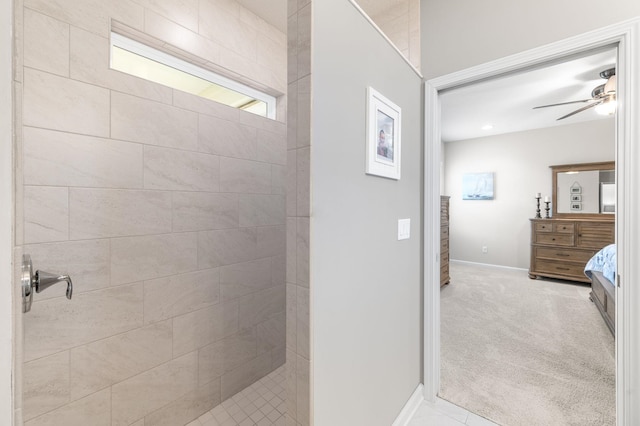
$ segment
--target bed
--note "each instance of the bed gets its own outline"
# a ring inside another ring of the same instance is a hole
[[[599,251],[589,260],[585,267],[584,273],[591,281],[592,286],[591,299],[598,309],[610,331],[615,337],[615,297],[616,265],[616,244],[610,244]]]

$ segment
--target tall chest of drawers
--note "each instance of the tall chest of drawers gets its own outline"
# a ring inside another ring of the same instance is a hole
[[[531,257],[529,273],[529,278],[548,277],[583,282],[591,282],[584,274],[584,267],[591,257],[599,250],[605,246],[614,242],[614,222],[610,220],[602,221],[593,219],[585,220],[555,219],[531,219]]]
[[[441,237],[440,258],[441,272],[440,277],[441,283],[441,287],[450,283],[449,262],[449,196],[441,196]]]

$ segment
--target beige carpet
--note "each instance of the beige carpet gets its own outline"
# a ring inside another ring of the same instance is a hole
[[[590,286],[551,280],[529,280],[527,272],[451,262],[451,284],[441,290],[441,397],[504,426],[615,425],[615,375],[614,340],[595,306],[589,299]]]

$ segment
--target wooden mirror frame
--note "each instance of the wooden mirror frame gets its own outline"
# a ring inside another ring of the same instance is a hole
[[[606,162],[600,162],[576,164],[549,166],[552,170],[552,218],[590,219],[609,220],[614,221],[616,214],[592,213],[557,213],[557,177],[558,173],[574,171],[578,172],[583,171],[608,170],[615,170],[615,161],[610,161]]]

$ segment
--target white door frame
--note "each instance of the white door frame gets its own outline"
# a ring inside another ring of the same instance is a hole
[[[0,0],[0,68],[0,91],[3,95],[0,101],[0,424],[7,425],[13,425],[13,302],[12,284],[13,280],[12,254],[13,244],[13,178],[14,174],[13,161],[13,111],[12,58],[13,12],[11,0]]]
[[[440,266],[439,256],[440,244],[440,170],[441,166],[440,91],[556,60],[575,54],[610,45],[618,44],[618,110],[616,126],[616,168],[617,194],[616,240],[619,248],[617,260],[619,281],[616,298],[616,413],[618,426],[640,425],[640,323],[640,223],[640,142],[640,17],[454,73],[430,80],[425,83],[425,164],[424,237],[424,399],[434,401],[438,392],[440,383]]]

